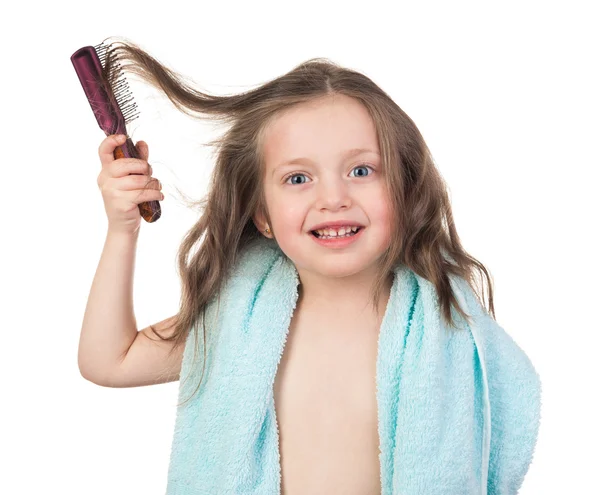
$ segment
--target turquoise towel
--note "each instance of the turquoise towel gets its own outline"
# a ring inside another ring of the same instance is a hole
[[[376,374],[382,495],[453,495],[476,494],[503,495],[516,494],[531,463],[539,429],[542,382],[528,357],[502,328],[486,313],[464,279],[451,279],[462,308],[474,318],[471,325],[452,311],[461,332],[452,334],[440,317],[433,285],[401,264],[394,272],[394,280],[379,336]],[[271,238],[254,241],[242,252],[221,293],[218,305],[215,297],[207,306],[206,370],[201,387],[193,399],[177,410],[168,476],[167,495],[279,494],[281,485],[278,429],[276,420],[273,387],[298,295],[299,278],[295,267]],[[202,371],[202,332],[196,346],[192,331],[184,349],[178,397],[183,402],[195,390]],[[197,367],[191,367],[194,352],[198,353]]]

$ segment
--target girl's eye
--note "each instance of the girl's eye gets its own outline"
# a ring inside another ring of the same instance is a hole
[[[292,173],[288,175],[287,175],[285,179],[284,179],[287,184],[288,180],[294,177],[306,176],[304,175],[306,174],[298,173]],[[363,164],[354,168],[353,171],[361,168],[365,169],[367,168],[371,170],[374,170],[371,166]],[[363,177],[368,175],[365,173],[363,173],[359,176],[355,176],[358,177]],[[303,182],[297,182],[294,184],[303,184]]]

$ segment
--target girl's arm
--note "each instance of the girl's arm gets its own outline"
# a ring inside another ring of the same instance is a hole
[[[152,331],[150,327],[147,327],[137,333],[132,345],[102,385],[110,387],[133,387],[156,384],[165,383],[179,380],[183,353],[183,346],[178,346],[170,357],[167,352],[174,346],[173,342],[165,342],[159,339]],[[158,323],[152,325],[161,336],[168,337],[172,332],[162,332],[167,329],[171,330],[177,314]]]
[[[175,381],[179,376],[183,349],[176,350],[168,361],[167,354],[174,342],[160,341],[148,327],[138,333],[133,307],[133,279],[136,247],[139,230],[134,233],[113,232],[109,229],[99,264],[91,288],[84,316],[80,337],[78,353],[78,363],[80,372],[84,378],[99,385],[113,387],[130,387]],[[159,332],[169,326],[173,316],[153,326]]]

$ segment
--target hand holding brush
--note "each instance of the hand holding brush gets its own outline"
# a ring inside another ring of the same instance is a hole
[[[145,158],[139,159],[139,149],[147,149],[145,143],[139,147],[134,146],[127,134],[126,125],[139,116],[138,111],[127,82],[120,68],[118,61],[111,58],[107,68],[106,62],[114,53],[109,47],[101,43],[95,47],[87,46],[79,49],[71,56],[71,60],[99,125],[108,137],[102,144],[99,149],[103,170],[98,182],[102,189],[109,220],[114,222],[118,212],[124,213],[125,217],[116,221],[119,226],[139,224],[139,216],[150,223],[156,221],[161,215],[160,203],[155,199],[143,199],[140,203],[130,194],[124,194],[125,191],[132,191],[142,188],[148,181],[148,177],[143,175],[126,180],[119,180],[115,187],[114,179],[125,179],[127,174],[148,174],[148,164]],[[126,206],[125,201],[133,201],[140,212],[137,218]],[[141,193],[137,197],[159,198],[157,191],[149,195],[146,191]],[[106,155],[109,148],[116,165],[112,165],[112,160]],[[119,142],[114,140],[117,135],[122,135],[126,138]],[[103,185],[108,181],[108,186]]]
[[[156,179],[151,177],[152,173],[152,168],[147,160],[149,155],[148,146],[144,141],[138,141],[135,146],[137,158],[115,158],[115,151],[124,141],[124,135],[110,135],[101,142],[98,152],[102,167],[97,182],[102,194],[110,231],[115,232],[135,233],[139,228],[142,217],[138,205],[142,203],[163,200],[164,196],[161,192],[162,184]]]

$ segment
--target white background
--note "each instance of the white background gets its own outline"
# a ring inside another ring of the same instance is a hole
[[[225,95],[253,88],[288,71],[307,58],[322,56],[367,74],[417,122],[449,187],[456,224],[465,249],[485,264],[494,278],[496,319],[528,355],[542,379],[542,422],[534,459],[520,494],[598,494],[598,332],[598,246],[599,26],[592,2],[519,1],[494,2],[262,2],[119,2],[100,3],[36,2],[2,7],[2,169],[1,318],[2,325],[1,494],[164,494],[176,408],[178,382],[132,389],[106,389],[82,379],[77,366],[78,339],[88,294],[103,246],[107,224],[102,200],[96,181],[101,166],[96,151],[103,138],[69,58],[74,51],[112,36],[124,36],[207,91]],[[155,176],[163,182],[162,218],[154,224],[142,223],[137,252],[134,293],[135,311],[139,329],[178,312],[179,284],[175,261],[177,247],[197,216],[174,195],[176,186],[195,200],[203,197],[212,165],[210,150],[202,145],[217,134],[215,128],[179,113],[158,91],[130,81],[141,113],[128,132],[134,141],[147,140]]]

